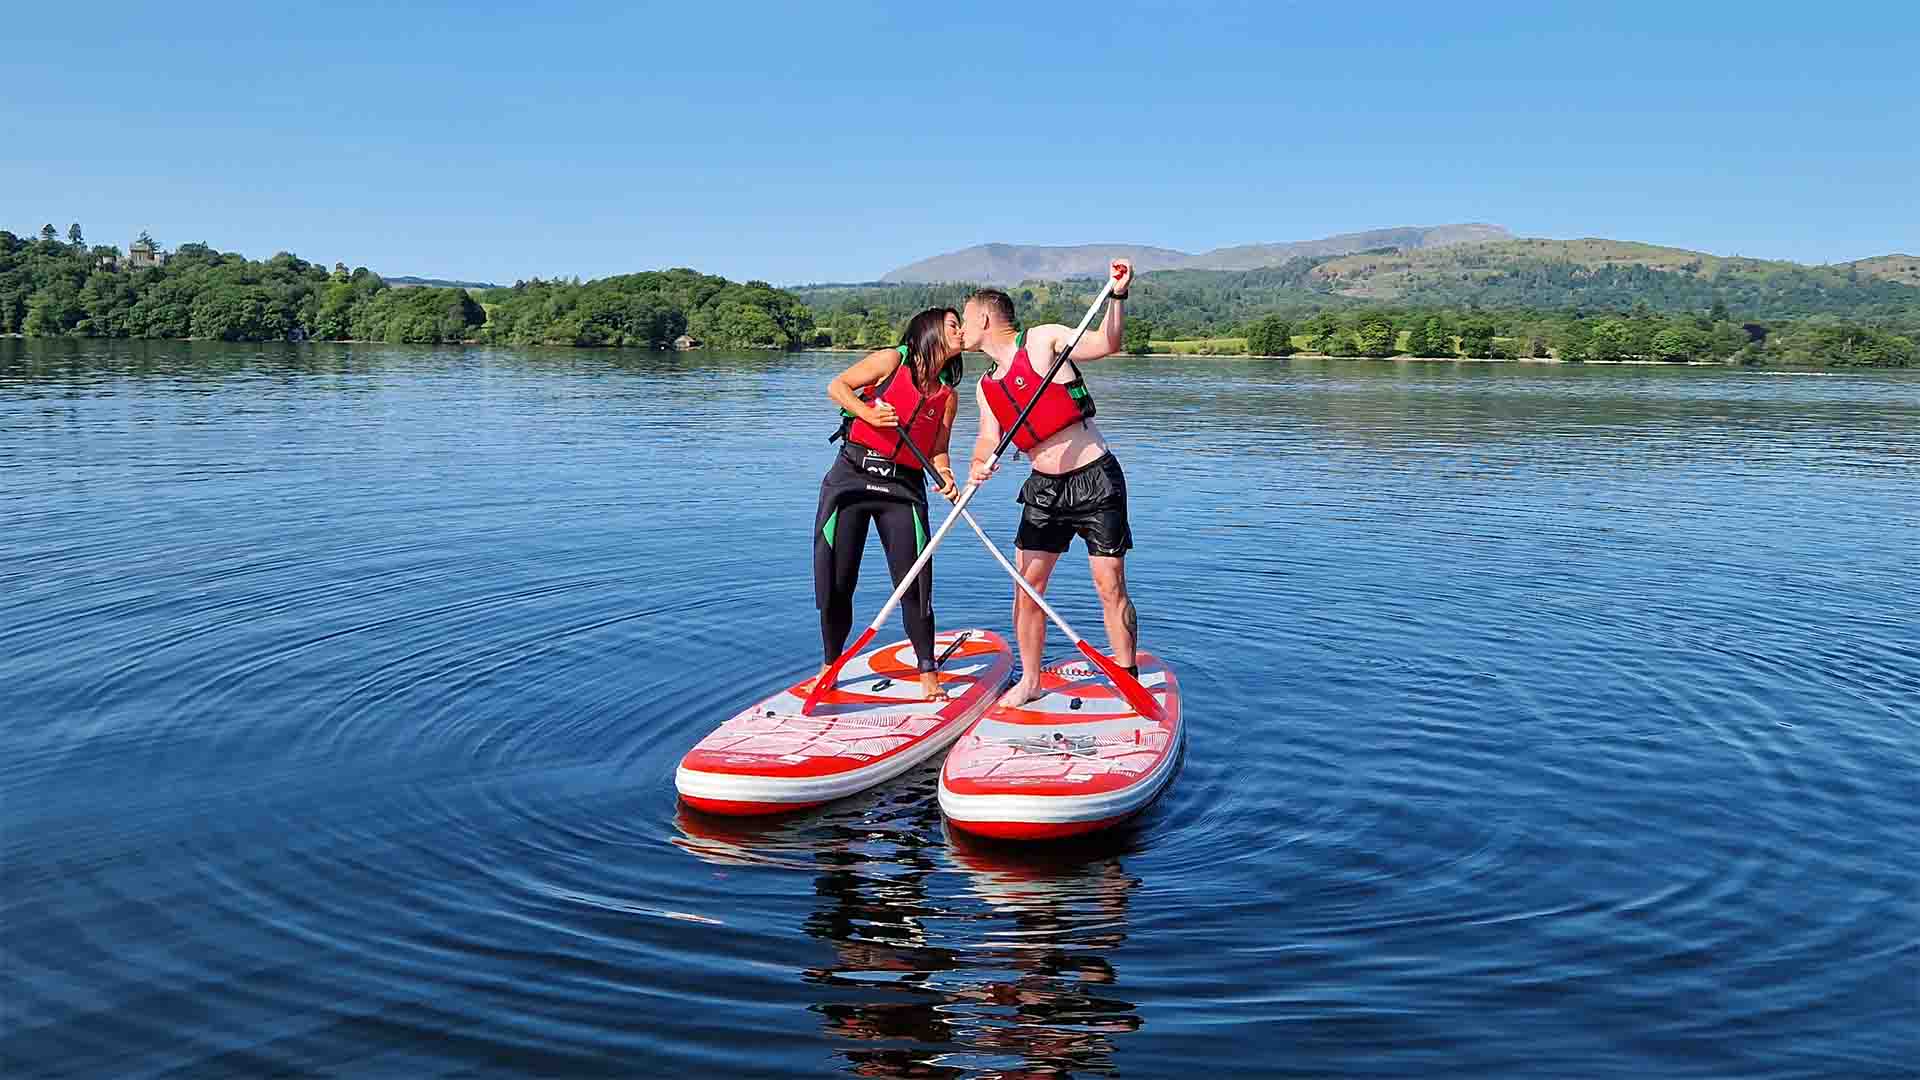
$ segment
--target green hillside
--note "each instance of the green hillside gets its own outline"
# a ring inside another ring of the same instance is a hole
[[[1297,257],[1275,266],[1249,270],[1162,269],[1141,273],[1133,311],[1164,338],[1197,338],[1238,333],[1251,320],[1273,313],[1293,318],[1310,312],[1381,306],[1597,313],[1642,311],[1677,314],[1727,310],[1745,319],[1776,320],[1823,316],[1854,320],[1910,331],[1920,328],[1920,257],[1893,255],[1828,266],[1724,256],[1655,245],[1600,239],[1514,239],[1455,246],[1380,249],[1338,256]],[[852,327],[864,321],[897,323],[927,303],[958,303],[971,288],[967,285],[874,285],[802,287],[794,292],[849,342],[860,338]],[[1026,322],[1076,322],[1075,295],[1091,291],[1084,281],[1027,281],[1010,288]]]
[[[1920,318],[1920,281],[1904,280],[1900,257],[1866,261],[1876,265],[1807,266],[1790,262],[1724,257],[1681,249],[1601,239],[1561,240],[1525,239],[1461,247],[1352,255],[1325,261],[1314,269],[1315,286],[1350,299],[1423,304],[1475,304],[1488,307],[1609,310],[1643,304],[1657,311],[1701,311],[1717,303],[1760,319],[1823,314],[1905,320]]]

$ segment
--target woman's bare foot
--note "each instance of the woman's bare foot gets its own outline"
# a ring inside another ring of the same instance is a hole
[[[823,664],[821,670],[812,678],[805,680],[794,689],[801,695],[809,694],[820,678],[826,675],[829,665]]]
[[[998,699],[998,705],[1005,707],[1017,707],[1029,703],[1040,695],[1037,676],[1024,674],[1021,679]]]
[[[947,696],[939,682],[938,672],[924,672],[919,675],[922,695],[925,700],[944,700]]]

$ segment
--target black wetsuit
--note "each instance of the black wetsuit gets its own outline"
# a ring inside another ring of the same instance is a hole
[[[829,663],[842,653],[852,628],[854,594],[869,524],[877,528],[896,587],[925,546],[929,534],[926,486],[923,471],[890,461],[887,457],[849,440],[843,443],[822,483],[813,536],[813,558],[816,604],[820,612],[824,659]],[[900,609],[922,672],[934,670],[934,616],[932,604],[932,566],[930,561],[904,595]]]

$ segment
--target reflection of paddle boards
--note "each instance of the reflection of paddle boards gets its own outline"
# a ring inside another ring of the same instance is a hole
[[[951,744],[1001,691],[1013,666],[1009,644],[994,632],[976,629],[941,633],[936,638],[936,654],[947,654],[940,668],[941,684],[952,697],[946,701],[922,701],[911,644],[904,641],[872,650],[848,662],[811,716],[799,713],[807,692],[798,685],[787,688],[737,714],[704,738],[682,759],[676,774],[677,790],[688,805],[708,813],[742,815],[775,813],[807,807],[850,795],[905,772]]]
[[[1051,839],[1090,833],[1118,824],[1151,804],[1173,774],[1183,735],[1180,692],[1174,674],[1157,656],[1139,653],[1140,681],[1162,705],[1164,720],[1154,721],[1139,714],[1084,660],[1048,665],[1042,670],[1040,697],[1019,708],[994,707],[956,743],[946,760],[938,786],[941,809],[953,826],[968,833],[1004,839]]]

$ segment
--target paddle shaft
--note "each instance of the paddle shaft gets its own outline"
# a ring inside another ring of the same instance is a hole
[[[907,589],[924,567],[981,485],[971,482],[955,502],[954,506],[870,625],[875,630],[884,623],[903,598]],[[1058,354],[1040,382],[1041,391],[1052,381],[1086,332],[1094,317],[1112,292],[1113,280],[1109,277],[1073,334],[1067,347]],[[987,472],[991,474],[1012,442],[1014,436],[1040,399],[1042,392],[1036,392],[1002,434],[988,463]]]
[[[997,561],[1013,578],[1030,599],[1071,639],[1077,644],[1082,639],[1058,612],[1050,606],[1035,588],[1004,555],[966,508],[958,507],[954,513],[962,517],[979,537]],[[909,441],[907,445],[929,475],[938,472],[919,447]]]

